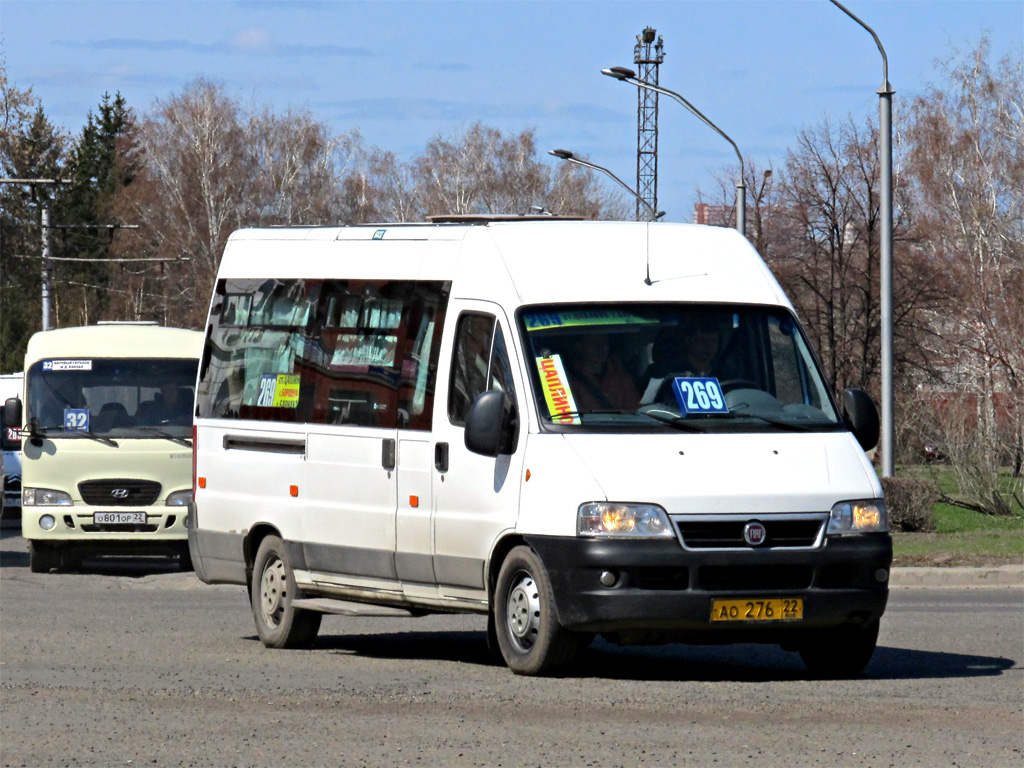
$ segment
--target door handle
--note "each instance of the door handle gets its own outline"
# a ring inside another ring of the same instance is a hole
[[[396,465],[396,443],[395,439],[384,439],[382,446],[382,465],[384,469],[391,471],[395,469]]]
[[[439,442],[435,444],[435,468],[440,472],[447,472],[449,465],[449,444],[446,442]]]

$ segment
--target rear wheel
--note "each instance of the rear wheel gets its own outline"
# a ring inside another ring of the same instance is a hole
[[[54,564],[54,553],[52,545],[34,541],[29,541],[29,555],[30,571],[33,573],[49,573]]]
[[[513,672],[524,675],[540,675],[550,673],[569,664],[579,650],[581,637],[561,627],[556,613],[550,579],[539,557],[525,545],[512,549],[503,563],[498,577],[492,609],[495,634],[503,658]]]
[[[268,647],[281,648],[307,648],[311,646],[319,630],[322,613],[294,608],[292,602],[298,592],[291,568],[287,561],[282,539],[275,536],[267,536],[261,543],[255,560],[250,597],[259,639]]]
[[[850,678],[859,675],[869,663],[876,647],[879,630],[879,622],[875,621],[865,626],[845,625],[817,634],[799,649],[800,656],[813,675],[820,677]]]

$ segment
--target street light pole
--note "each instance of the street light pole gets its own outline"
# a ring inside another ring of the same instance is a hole
[[[877,34],[867,25],[836,0],[829,0],[837,7],[871,34],[881,54],[883,63],[883,81],[877,92],[880,99],[880,150],[881,176],[880,203],[881,207],[880,262],[881,420],[880,441],[882,477],[894,476],[894,400],[893,377],[893,258],[892,254],[893,238],[892,121],[892,96],[894,92],[888,78],[887,56]]]
[[[611,178],[621,186],[647,208],[649,212],[651,221],[656,221],[665,215],[664,211],[657,211],[643,198],[608,169],[602,167],[580,158],[572,152],[561,149],[549,150],[549,154],[565,161],[602,172]]]
[[[730,143],[736,153],[740,166],[740,178],[737,184],[736,229],[745,236],[746,208],[746,191],[744,165],[743,159],[738,147],[734,141],[681,95],[669,89],[638,79],[634,71],[624,67],[612,67],[601,70],[603,74],[617,80],[630,83],[642,88],[666,95],[674,99],[706,125],[711,128]]]

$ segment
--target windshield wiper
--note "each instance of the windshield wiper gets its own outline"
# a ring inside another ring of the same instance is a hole
[[[85,430],[75,430],[69,433],[72,434],[79,434],[95,440],[112,447],[118,448],[119,444],[113,439],[99,435],[91,431]]]
[[[621,409],[608,409],[606,410],[594,410],[578,411],[580,410],[562,412],[555,414],[549,414],[548,419],[553,423],[560,423],[560,420],[569,417],[577,417],[595,415],[633,415],[634,412]]]
[[[136,428],[154,432],[157,436],[188,447],[192,447],[192,444],[190,440],[185,438],[173,435],[162,430],[155,426],[149,425],[137,425]]]
[[[645,411],[642,415],[646,416],[656,421],[666,424],[682,431],[700,433],[705,433],[707,430],[682,416],[671,415],[663,414],[658,411]]]
[[[787,431],[801,432],[814,431],[815,427],[810,425],[799,424],[772,417],[754,413],[741,413],[731,411],[727,413],[708,414],[709,417],[726,419],[745,418],[755,418],[772,425]]]

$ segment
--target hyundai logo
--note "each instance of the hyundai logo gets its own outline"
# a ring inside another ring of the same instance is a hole
[[[758,546],[766,540],[766,530],[764,524],[754,521],[749,523],[744,527],[743,534],[744,541],[751,546]]]
[[[111,491],[111,497],[118,499],[126,499],[129,495],[129,489],[122,488],[118,488]]]

